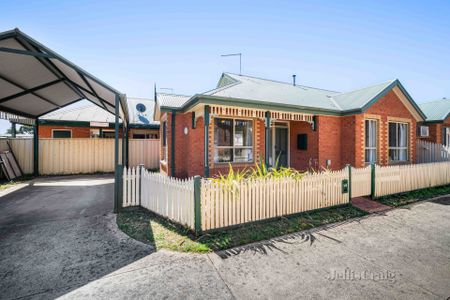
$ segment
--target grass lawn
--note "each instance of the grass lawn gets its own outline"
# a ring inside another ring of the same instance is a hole
[[[141,208],[123,211],[118,214],[117,219],[118,227],[127,234],[133,238],[148,244],[153,244],[158,249],[168,249],[183,252],[192,252],[203,253],[212,251],[223,250],[233,247],[264,240],[335,222],[343,221],[348,219],[362,216],[366,213],[352,206],[345,206],[326,210],[316,211],[295,216],[282,218],[274,220],[243,225],[242,226],[209,233],[196,237],[189,231],[181,226],[177,225],[146,210]]]
[[[419,201],[431,198],[442,195],[450,194],[450,184],[445,186],[437,187],[408,192],[396,194],[394,195],[384,196],[377,199],[379,201],[384,204],[396,207],[405,205]]]

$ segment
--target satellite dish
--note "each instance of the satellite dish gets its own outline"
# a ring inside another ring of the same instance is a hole
[[[136,109],[137,111],[142,113],[146,111],[146,106],[144,104],[140,103],[139,102],[136,106]]]

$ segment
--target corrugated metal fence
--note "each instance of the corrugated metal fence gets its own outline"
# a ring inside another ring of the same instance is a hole
[[[41,175],[73,174],[103,172],[114,172],[114,139],[96,139],[82,138],[60,139],[45,139],[41,138],[39,141],[39,171]],[[142,164],[149,169],[154,169],[159,167],[159,140],[151,140],[131,139],[129,142],[129,167],[136,167]],[[0,150],[4,151],[8,149],[7,140],[9,142],[18,161],[25,174],[29,174],[33,173],[33,139],[19,139],[0,139]],[[121,151],[122,147],[120,145],[119,150],[119,157],[121,157]]]

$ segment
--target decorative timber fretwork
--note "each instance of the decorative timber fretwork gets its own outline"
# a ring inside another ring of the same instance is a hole
[[[271,119],[281,120],[290,121],[303,121],[308,122],[312,124],[314,122],[313,119],[313,115],[310,114],[298,113],[285,112],[271,111],[270,114]]]
[[[254,118],[265,119],[265,114],[266,110],[237,107],[219,106],[210,106],[210,110],[211,116],[220,116],[237,117]],[[302,121],[314,124],[313,115],[311,114],[288,112],[274,111],[270,111],[270,120],[291,121]]]
[[[211,115],[222,116],[246,117],[249,118],[264,118],[265,111],[263,110],[256,109],[242,108],[237,107],[217,106],[211,106]]]

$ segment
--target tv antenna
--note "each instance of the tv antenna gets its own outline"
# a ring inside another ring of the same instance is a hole
[[[233,53],[229,54],[224,54],[220,56],[223,57],[228,57],[235,56],[239,56],[239,75],[242,75],[242,53]]]

